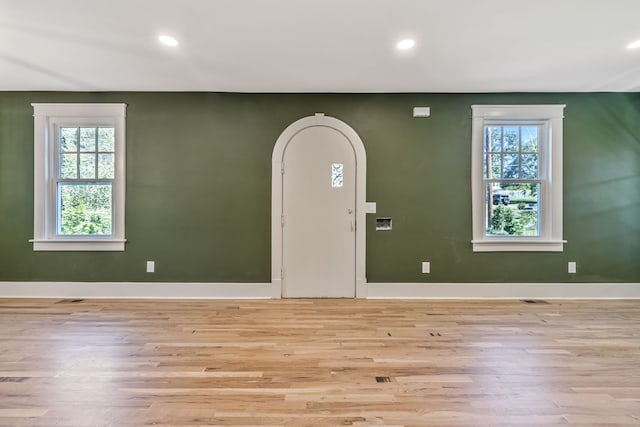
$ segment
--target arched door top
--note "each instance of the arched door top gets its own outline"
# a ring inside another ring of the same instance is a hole
[[[272,156],[272,164],[278,162],[281,164],[287,145],[295,135],[306,128],[314,126],[323,126],[332,128],[344,134],[353,147],[356,155],[356,162],[364,164],[366,169],[366,152],[363,142],[353,128],[346,123],[336,118],[324,115],[324,113],[317,113],[314,115],[301,118],[294,122],[285,129],[279,137],[275,144]]]

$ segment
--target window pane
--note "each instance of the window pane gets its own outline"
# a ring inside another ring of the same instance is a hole
[[[503,165],[503,178],[507,178],[512,179],[519,177],[519,156],[516,154],[506,154],[502,156],[504,164]]]
[[[488,160],[490,164],[490,171],[491,175],[487,178],[502,178],[501,165],[502,155],[498,154],[488,154]]]
[[[78,178],[77,163],[77,154],[62,153],[61,155],[60,174],[60,178],[74,179]]]
[[[80,130],[80,151],[87,152],[95,151],[96,149],[95,143],[96,139],[96,127],[81,127]]]
[[[114,146],[115,136],[114,127],[102,127],[98,129],[98,151],[103,152],[114,152]]]
[[[528,179],[537,179],[539,174],[538,173],[538,156],[535,154],[523,154],[521,157],[522,167],[522,171],[521,178]]]
[[[114,154],[98,154],[98,178],[103,179],[114,179]]]
[[[103,184],[80,184],[58,183],[57,202],[58,234],[63,235],[112,235],[112,190],[111,183]]]
[[[491,183],[486,185],[486,222],[485,235],[490,236],[540,236],[539,220],[540,188],[539,183],[504,183]]]
[[[77,152],[78,136],[78,127],[61,127],[60,130],[60,152]]]
[[[519,127],[503,127],[503,151],[508,152],[519,152]]]
[[[539,127],[534,127],[527,126],[521,128],[522,140],[522,152],[538,152],[538,133]]]
[[[342,187],[343,185],[344,174],[343,173],[343,163],[332,163],[331,168],[331,177],[332,187]]]
[[[490,141],[490,150],[493,152],[502,152],[502,127],[492,126],[494,127],[487,127],[488,136],[487,136]]]
[[[80,154],[80,178],[85,179],[96,179],[95,161],[95,154]]]

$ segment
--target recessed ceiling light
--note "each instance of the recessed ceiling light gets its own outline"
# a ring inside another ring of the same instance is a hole
[[[631,49],[640,48],[640,40],[636,40],[628,45],[627,48]]]
[[[415,44],[415,41],[411,39],[405,39],[398,42],[397,47],[398,49],[405,50],[412,48]]]
[[[174,47],[178,45],[178,41],[173,37],[166,35],[159,35],[158,40],[163,44],[169,46]]]

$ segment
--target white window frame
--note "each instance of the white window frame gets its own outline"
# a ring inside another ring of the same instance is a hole
[[[565,105],[472,105],[472,163],[471,168],[473,235],[472,244],[473,252],[530,251],[562,252],[566,242],[563,238],[563,122]],[[486,192],[483,175],[484,149],[484,129],[486,124],[499,123],[511,123],[515,125],[525,125],[533,121],[543,123],[545,137],[539,146],[539,166],[542,177],[539,219],[540,236],[487,236],[485,232],[486,216]]]
[[[125,246],[125,132],[126,104],[118,103],[33,103],[34,115],[34,237],[31,241],[34,251],[125,251]],[[56,231],[56,198],[55,177],[58,152],[58,130],[59,126],[107,126],[114,127],[115,137],[114,179],[112,186],[113,231],[112,235],[88,236],[78,236],[58,235]]]

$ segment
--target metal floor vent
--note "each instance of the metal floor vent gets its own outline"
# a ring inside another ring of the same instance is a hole
[[[85,301],[84,299],[64,299],[57,302],[55,303],[58,304],[64,304],[77,303]]]
[[[27,377],[0,377],[0,382],[23,382],[27,380],[29,378]]]
[[[380,383],[387,382],[391,382],[391,381],[390,377],[389,377],[375,376],[376,382]]]
[[[522,302],[529,304],[550,304],[546,301],[542,300],[536,300],[529,299],[525,300],[522,300]]]

